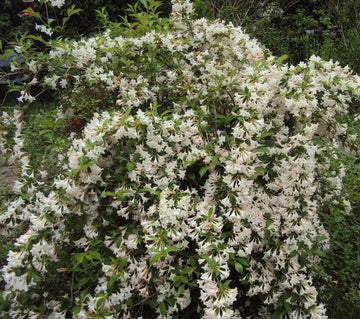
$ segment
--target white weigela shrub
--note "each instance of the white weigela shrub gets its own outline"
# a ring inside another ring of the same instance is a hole
[[[95,114],[84,130],[82,137],[73,140],[62,174],[51,184],[40,181],[18,187],[19,198],[10,203],[1,221],[10,225],[27,224],[27,230],[16,241],[16,251],[11,251],[1,273],[5,282],[4,299],[12,301],[1,316],[16,318],[150,318],[156,313],[159,318],[286,318],[326,318],[324,306],[318,303],[313,268],[328,245],[328,236],[318,217],[318,210],[322,202],[335,199],[345,205],[341,192],[344,171],[333,171],[330,163],[341,140],[345,140],[348,128],[338,120],[345,113],[351,100],[359,97],[360,79],[348,69],[313,56],[308,62],[288,67],[272,56],[239,28],[219,22],[191,19],[192,9],[190,1],[175,1],[172,16],[162,27],[139,36],[113,37],[110,30],[99,36],[79,41],[58,41],[49,55],[50,70],[44,82],[61,93],[70,88],[75,94],[64,94],[63,106],[72,107],[71,100],[95,83],[113,97],[113,109]]]

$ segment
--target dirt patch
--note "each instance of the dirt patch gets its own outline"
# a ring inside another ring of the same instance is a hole
[[[13,185],[17,177],[17,171],[15,166],[9,165],[5,163],[0,163],[0,189],[12,188]]]

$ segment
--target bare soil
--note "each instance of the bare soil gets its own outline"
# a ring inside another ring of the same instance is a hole
[[[0,161],[0,190],[3,189],[12,188],[13,185],[16,179],[17,175],[16,171],[16,167],[12,165],[10,165],[6,163],[1,163]]]

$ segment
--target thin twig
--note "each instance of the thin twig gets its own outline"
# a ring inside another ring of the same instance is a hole
[[[9,93],[10,92],[6,91],[5,95],[2,101],[1,106],[3,106]]]
[[[49,15],[47,3],[45,3],[45,7],[46,15],[47,23],[49,19]]]
[[[232,102],[234,107],[236,107],[236,103],[233,96],[232,95],[229,91],[226,91]]]
[[[33,97],[37,98],[38,97],[46,91],[47,90],[43,90],[41,91],[36,95]]]
[[[70,292],[70,297],[71,301],[74,301],[74,295],[73,291],[74,281],[74,271],[72,271],[71,285]]]
[[[135,307],[145,303],[148,300],[158,294],[158,292],[154,292],[153,294],[148,296],[148,297],[141,301],[127,308],[130,309],[131,309]]]

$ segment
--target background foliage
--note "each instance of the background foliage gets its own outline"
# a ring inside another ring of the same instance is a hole
[[[134,0],[119,1],[113,0],[109,1],[103,0],[78,0],[66,1],[64,6],[60,8],[45,6],[42,1],[35,0],[35,11],[41,13],[45,18],[47,14],[50,18],[55,19],[57,24],[61,26],[61,22],[62,17],[66,16],[66,12],[70,7],[74,6],[82,9],[81,15],[78,15],[76,19],[72,19],[67,23],[66,28],[61,35],[65,37],[77,38],[91,34],[97,31],[101,28],[98,18],[97,12],[105,8],[108,18],[112,21],[121,21],[127,14],[127,7],[136,5],[140,1]],[[9,46],[9,44],[27,32],[34,32],[34,22],[36,22],[33,17],[26,17],[23,15],[24,5],[22,0],[3,0],[0,14],[0,37],[4,48]],[[169,15],[171,8],[170,0],[162,1],[160,10],[164,16]]]
[[[319,55],[326,59],[332,59],[340,61],[342,65],[350,65],[355,71],[359,72],[360,41],[359,43],[360,2],[356,0],[272,0],[268,1],[236,0],[196,0],[195,4],[198,14],[211,18],[219,18],[244,27],[248,33],[252,35],[265,45],[276,55],[288,54],[290,63],[296,63],[307,60],[312,54]]]

